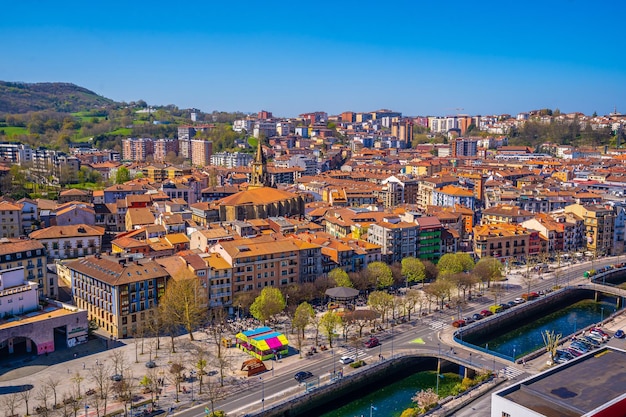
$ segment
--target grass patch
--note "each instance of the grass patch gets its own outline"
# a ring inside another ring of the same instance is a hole
[[[257,147],[258,143],[258,139],[251,136],[251,137],[248,138],[248,143],[250,147],[255,148]]]
[[[113,131],[106,133],[109,135],[128,136],[130,136],[132,132],[132,129],[130,128],[120,128]]]
[[[0,127],[0,135],[4,134],[4,135],[8,136],[17,135],[26,135],[29,133],[27,128],[23,127],[12,126],[9,126],[5,127]]]

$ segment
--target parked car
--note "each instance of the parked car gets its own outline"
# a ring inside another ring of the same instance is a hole
[[[469,316],[471,317],[466,317],[462,319],[466,322],[466,325],[468,325],[475,322],[476,321],[473,317]]]
[[[584,353],[580,351],[571,347],[568,347],[563,350],[565,350],[571,354],[575,357],[578,357],[582,355]]]
[[[610,335],[600,327],[595,327],[590,329],[591,332],[595,332],[602,336],[605,340],[608,340],[610,337]]]
[[[585,339],[578,337],[580,338],[578,338],[574,340],[576,341],[572,342],[572,345],[580,346],[579,345],[583,347],[588,351],[589,351],[595,348],[595,345],[591,343]]]
[[[489,310],[483,310],[479,313],[484,317],[487,317],[493,315],[493,314],[494,313]]]
[[[584,354],[585,353],[589,352],[591,349],[591,348],[581,342],[577,341],[575,341],[570,344],[570,347],[574,349],[579,351]]]
[[[622,339],[626,337],[626,336],[625,332],[621,329],[620,329],[616,331],[614,335],[615,338]]]
[[[314,376],[313,375],[311,372],[307,371],[299,371],[301,372],[297,372],[294,376],[294,379],[299,382],[301,382]]]
[[[461,319],[460,320],[456,320],[452,322],[452,326],[457,328],[462,327],[464,327],[466,324],[465,320]]]
[[[604,341],[603,337],[596,333],[590,332],[583,337],[585,337],[594,341],[599,345],[603,343]]]
[[[502,303],[498,305],[502,310],[506,310],[510,308],[511,306],[507,304]]]
[[[519,304],[514,301],[509,301],[507,304],[511,307],[513,307]]]
[[[475,320],[480,320],[484,318],[481,314],[477,313],[476,313],[472,315],[472,318]]]
[[[586,335],[579,338],[582,339],[582,340],[587,342],[590,344],[595,347],[599,347],[601,344],[601,342],[593,338]]]
[[[349,364],[355,361],[354,360],[352,357],[346,356],[342,356],[340,359],[340,363],[344,364],[345,365]]]
[[[121,374],[115,374],[110,377],[110,378],[112,381],[117,382],[122,381],[123,377]]]
[[[530,293],[526,293],[522,294],[521,298],[522,298],[529,301],[532,300],[533,300],[539,297],[539,294],[536,292],[532,292]]]
[[[368,341],[365,342],[365,347],[368,348],[372,348],[380,345],[380,343],[379,339],[375,337],[371,337]]]
[[[500,313],[503,309],[498,305],[493,305],[489,307],[489,310],[493,313]]]
[[[564,357],[569,360],[574,359],[574,355],[565,350],[556,350],[556,355]]]
[[[153,361],[149,361],[145,363],[145,366],[148,368],[154,368],[156,367],[156,363]]]
[[[514,302],[517,304],[521,304],[527,301],[523,298],[519,297],[514,300]]]
[[[601,339],[602,342],[606,342],[610,337],[607,333],[598,329],[591,329],[588,335],[595,336]]]

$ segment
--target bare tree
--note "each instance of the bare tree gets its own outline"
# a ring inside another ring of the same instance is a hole
[[[195,364],[195,368],[197,369],[197,373],[199,378],[199,395],[203,394],[202,393],[203,385],[203,378],[206,373],[206,367],[208,363],[207,359],[208,357],[208,352],[203,348],[197,345],[196,352],[194,360]]]
[[[422,411],[426,411],[438,402],[439,398],[438,394],[434,392],[432,388],[428,388],[426,391],[422,390],[418,391],[412,399],[412,401],[418,404]]]
[[[97,390],[97,395],[93,396],[99,398],[99,402],[103,402],[105,410],[110,395],[112,386],[112,382],[110,378],[110,374],[112,373],[113,369],[111,366],[102,364],[92,368],[90,375],[92,381],[96,384]]]
[[[54,402],[53,407],[56,407],[57,403],[57,388],[61,382],[61,381],[53,376],[49,376],[45,382],[46,384],[50,389],[53,394]]]
[[[39,387],[35,395],[35,399],[38,400],[40,405],[37,409],[39,414],[47,415],[48,411],[48,403],[51,391],[49,385],[45,384],[39,385]]]
[[[19,392],[19,397],[21,401],[25,404],[26,410],[26,415],[29,415],[29,403],[32,393],[33,393],[32,388],[28,388],[30,389],[25,389]]]
[[[77,372],[72,376],[71,381],[73,382],[76,392],[77,397],[81,397],[81,384],[84,379],[81,375],[79,371],[75,371]]]
[[[16,410],[19,406],[21,402],[20,398],[19,393],[10,393],[12,394],[7,394],[0,397],[0,403],[5,411],[5,417],[12,417],[16,415]]]
[[[176,397],[174,401],[179,402],[179,394],[181,386],[183,379],[183,372],[186,368],[179,362],[175,362],[171,364],[169,371],[170,375],[170,380],[174,383],[175,387],[175,393]]]
[[[207,392],[208,400],[211,405],[211,415],[214,415],[215,411],[215,403],[225,398],[226,396],[226,390],[222,383],[217,381],[213,381],[210,377],[207,383],[206,394]]]
[[[113,350],[109,357],[113,363],[113,369],[115,374],[123,375],[125,370],[129,368],[128,360],[124,352],[120,350]]]

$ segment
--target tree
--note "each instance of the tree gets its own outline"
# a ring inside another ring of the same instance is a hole
[[[435,281],[427,286],[424,291],[428,294],[432,295],[436,299],[439,304],[440,301],[440,308],[443,308],[443,303],[446,297],[449,297],[452,286],[451,282],[448,280],[439,278]]]
[[[500,281],[502,277],[502,272],[503,266],[501,262],[497,259],[490,257],[486,257],[480,259],[473,268],[472,273],[482,282],[487,284],[487,287],[490,287],[492,281]]]
[[[29,403],[32,393],[33,393],[32,388],[27,388],[29,389],[22,389],[19,393],[19,397],[22,402],[24,402],[26,410],[26,415],[29,415]]]
[[[414,397],[412,397],[412,401],[418,404],[418,405],[423,411],[427,411],[429,409],[438,402],[439,398],[438,394],[434,392],[432,388],[428,388],[427,390],[421,390],[416,393]]]
[[[328,273],[329,279],[334,282],[337,287],[344,287],[353,288],[353,285],[349,278],[348,273],[344,270],[340,268],[335,268]]]
[[[15,412],[20,403],[20,397],[18,393],[12,393],[10,394],[6,394],[0,397],[0,403],[5,411],[5,416],[10,417],[14,416],[16,414]]]
[[[284,310],[286,306],[285,298],[278,288],[267,287],[262,290],[260,295],[258,296],[250,307],[250,312],[254,318],[265,323],[268,319]]]
[[[342,322],[341,318],[338,314],[333,311],[327,311],[321,318],[321,326],[323,330],[329,341],[330,348],[333,347],[332,343],[334,335],[335,330],[337,326],[341,326]]]
[[[377,288],[381,289],[390,287],[393,283],[393,277],[392,272],[389,266],[385,263],[380,261],[369,263],[367,267],[368,272],[375,280]]]
[[[419,290],[413,289],[408,289],[403,299],[403,306],[409,320],[411,320],[411,314],[417,305],[419,305],[421,310],[423,299],[422,294]]]
[[[374,311],[380,314],[383,322],[387,321],[387,315],[390,309],[393,308],[394,302],[394,297],[386,292],[380,291],[374,291],[369,295],[367,303]]]
[[[402,273],[406,278],[408,283],[416,283],[421,282],[423,283],[426,277],[426,273],[424,264],[420,260],[413,257],[408,257],[403,259],[401,263],[402,267]]]
[[[96,385],[98,391],[96,397],[104,403],[104,408],[106,409],[108,398],[111,392],[111,383],[110,376],[113,371],[117,374],[117,366],[124,361],[113,359],[114,357],[124,357],[115,350],[112,356],[114,364],[114,369],[107,365],[101,364],[92,368],[91,371],[91,379]]]
[[[50,390],[53,394],[54,401],[53,406],[56,406],[57,402],[57,388],[61,382],[59,379],[53,376],[49,376],[45,382],[45,383],[50,389]]]
[[[554,361],[559,344],[562,336],[561,334],[557,334],[556,335],[554,331],[546,330],[542,335],[546,351],[550,356],[551,361]]]
[[[128,181],[130,181],[131,177],[128,168],[124,166],[120,166],[117,170],[116,175],[116,184],[122,184]]]
[[[47,384],[44,384],[40,385],[36,393],[36,397],[35,397],[40,403],[40,408],[44,410],[47,414],[48,408],[48,402],[50,394],[50,388]]]
[[[422,263],[424,264],[425,270],[426,281],[430,282],[435,280],[437,277],[439,273],[438,267],[432,262],[428,260],[423,260]]]
[[[185,368],[179,361],[172,363],[169,370],[170,376],[171,381],[175,384],[175,402],[179,402],[179,394],[181,386],[183,379],[182,374]]]
[[[300,357],[302,357],[301,348],[305,333],[305,329],[309,324],[314,316],[315,318],[315,312],[312,306],[306,302],[302,302],[296,309],[292,322],[292,328],[296,329],[297,343],[298,344],[297,348],[300,353]]]
[[[206,315],[206,290],[203,289],[198,278],[192,273],[186,269],[180,274],[169,281],[165,292],[159,303],[159,308],[163,311],[163,316],[172,324],[181,325],[185,328],[189,335],[190,340],[194,340],[193,333],[204,320]]]

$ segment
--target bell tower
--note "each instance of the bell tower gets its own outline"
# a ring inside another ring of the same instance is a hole
[[[249,189],[259,188],[267,186],[267,162],[264,153],[263,153],[261,140],[259,139],[258,143],[257,150],[254,160],[251,165],[252,172],[251,173],[251,179],[248,188]]]

